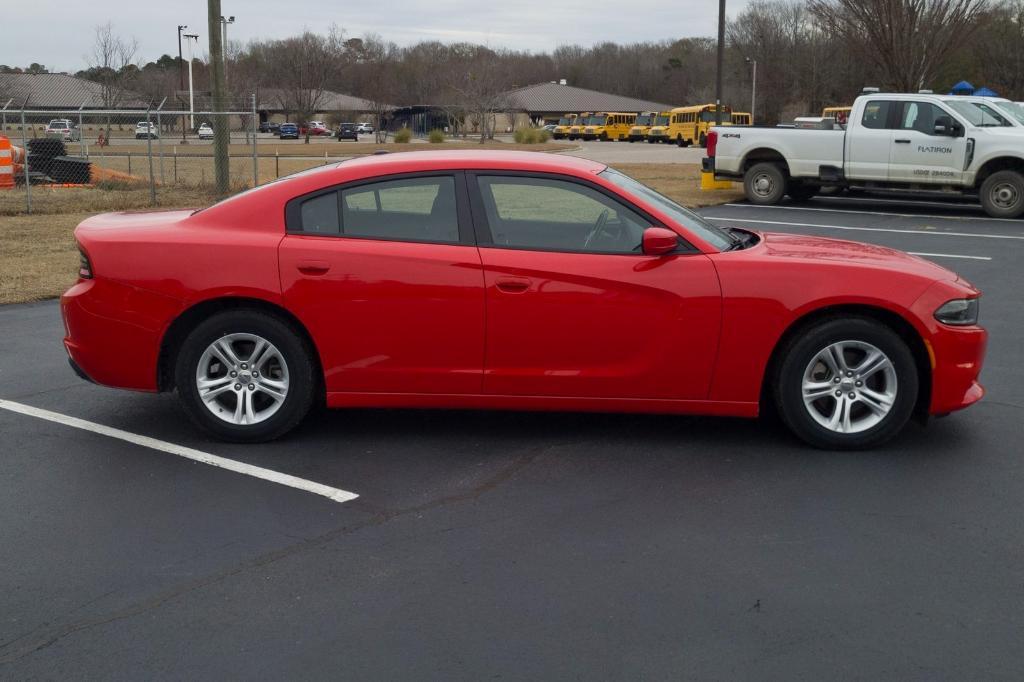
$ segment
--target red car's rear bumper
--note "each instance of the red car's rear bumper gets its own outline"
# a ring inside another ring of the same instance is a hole
[[[81,280],[61,297],[61,307],[65,330],[64,345],[74,366],[94,382],[109,386],[146,391],[157,391],[157,367],[160,343],[166,323],[181,307],[178,301],[133,287],[101,279]]]

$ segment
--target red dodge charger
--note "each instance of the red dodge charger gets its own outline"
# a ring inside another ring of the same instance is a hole
[[[306,171],[240,194],[203,210],[105,214],[88,219],[75,232],[81,253],[79,280],[62,298],[66,348],[76,373],[99,384],[145,391],[176,391],[195,422],[222,439],[250,442],[276,438],[296,426],[317,401],[332,407],[425,407],[656,412],[754,417],[770,404],[799,438],[824,449],[874,446],[897,434],[911,416],[942,415],[971,405],[984,395],[978,380],[988,334],[978,325],[979,291],[954,273],[923,259],[880,246],[823,238],[719,228],[639,182],[599,163],[557,155],[509,152],[424,152],[378,155]]]

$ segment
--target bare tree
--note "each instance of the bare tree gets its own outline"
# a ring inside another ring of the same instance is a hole
[[[1024,99],[1024,0],[1009,0],[993,7],[988,20],[978,35],[975,48],[971,51],[978,62],[972,70],[978,74],[986,85],[997,91],[1000,95],[1018,100]]]
[[[334,71],[338,69],[343,55],[341,32],[333,26],[326,36],[307,31],[299,36],[271,42],[266,49],[267,63],[271,79],[280,90],[279,98],[283,110],[293,112],[299,117],[299,123],[305,123],[324,106],[327,85]],[[304,142],[309,143],[308,127]]]
[[[95,27],[94,43],[91,54],[86,58],[89,65],[88,78],[100,84],[103,109],[114,109],[122,104],[133,81],[140,71],[136,62],[137,42],[134,38],[126,40],[114,33],[112,23]],[[111,120],[108,114],[106,126],[108,139],[110,134]]]
[[[509,108],[507,100],[507,85],[503,77],[502,60],[499,54],[485,47],[466,45],[462,52],[462,64],[453,71],[449,85],[452,93],[478,127],[481,144],[494,137],[494,114]]]
[[[912,91],[924,87],[934,79],[943,64],[961,43],[968,40],[977,29],[988,8],[988,0],[808,0],[809,9],[825,23],[830,32],[847,40],[862,58],[875,66],[883,80],[882,85],[904,91]]]
[[[380,36],[369,34],[361,38],[355,38],[345,42],[345,48],[348,53],[348,61],[351,65],[349,75],[361,95],[370,102],[370,112],[374,120],[375,139],[379,143],[386,141],[388,132],[386,118],[393,109],[399,88],[398,69],[401,57],[399,48],[393,43],[383,41]]]

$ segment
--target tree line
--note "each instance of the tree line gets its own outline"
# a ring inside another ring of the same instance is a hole
[[[955,82],[965,79],[1016,100],[1024,98],[1024,0],[756,0],[727,21],[723,100],[739,111],[749,110],[753,61],[757,61],[756,121],[771,123],[818,111],[824,106],[849,104],[865,85],[906,92],[927,89],[946,93]],[[449,107],[486,120],[486,112],[504,109],[501,94],[513,88],[565,78],[570,85],[677,105],[714,102],[716,39],[707,37],[624,44],[604,42],[589,46],[565,45],[540,53],[462,43],[423,42],[403,47],[376,35],[349,37],[336,26],[325,33],[306,32],[291,37],[229,44],[226,60],[227,84],[238,100],[255,91],[275,92],[277,106],[301,118],[320,110],[327,90],[366,98],[383,112],[389,106],[422,104]],[[111,92],[134,91],[156,102],[179,89],[178,58],[167,55],[145,65],[133,61],[135,42],[116,38],[108,26],[97,29],[97,47],[88,68],[77,75],[103,82]],[[192,66],[197,89],[208,89],[207,64],[197,58]]]

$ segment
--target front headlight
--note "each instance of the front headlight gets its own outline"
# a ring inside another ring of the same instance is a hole
[[[974,325],[978,323],[980,307],[979,298],[971,298],[967,299],[956,299],[948,301],[935,311],[934,316],[937,320],[947,325],[960,326]]]

